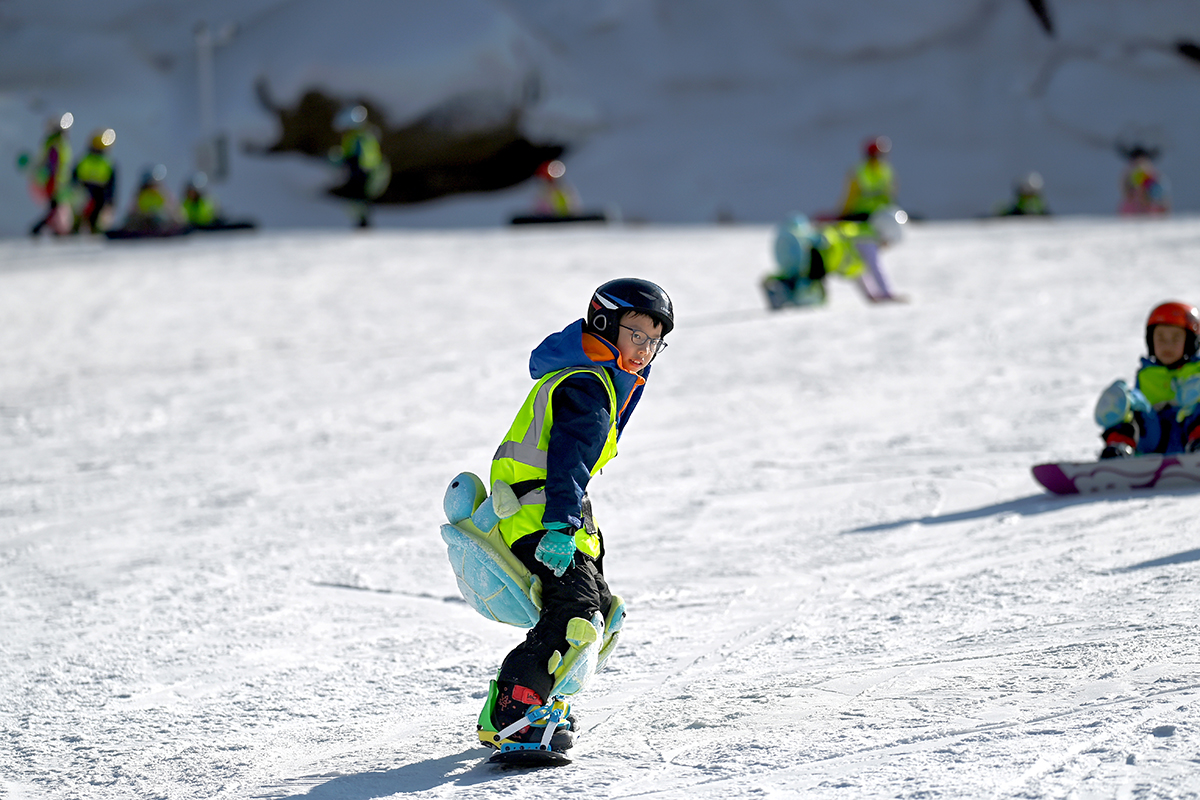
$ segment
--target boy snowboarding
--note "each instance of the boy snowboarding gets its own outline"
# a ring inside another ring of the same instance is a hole
[[[627,278],[607,282],[594,292],[584,318],[547,337],[530,355],[530,373],[536,382],[493,458],[491,469],[492,501],[502,494],[513,499],[493,529],[531,577],[540,611],[525,640],[507,655],[490,687],[477,727],[480,742],[519,759],[536,748],[544,757],[539,763],[565,763],[560,753],[574,743],[574,721],[568,701],[607,660],[614,647],[625,615],[623,602],[611,593],[603,572],[604,543],[586,492],[591,478],[616,455],[618,441],[643,392],[653,359],[667,346],[663,339],[675,325],[671,300],[660,287],[646,280]]]

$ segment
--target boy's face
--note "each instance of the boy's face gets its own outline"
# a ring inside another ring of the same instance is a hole
[[[630,372],[639,372],[648,365],[659,348],[661,341],[662,325],[652,317],[635,312],[628,312],[621,318],[617,345],[623,368]],[[641,340],[640,344],[635,343],[634,338]]]
[[[1172,325],[1158,324],[1154,328],[1152,335],[1153,354],[1160,364],[1172,364],[1183,358],[1186,339],[1186,332],[1184,328]]]

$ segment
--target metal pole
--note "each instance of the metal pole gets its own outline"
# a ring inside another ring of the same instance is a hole
[[[214,51],[217,47],[229,43],[236,31],[236,26],[231,23],[224,26],[218,35],[214,36],[206,23],[200,21],[194,31],[197,49],[197,63],[199,90],[201,141],[197,149],[197,168],[215,179],[222,179],[226,172],[222,149],[223,142],[216,132]]]

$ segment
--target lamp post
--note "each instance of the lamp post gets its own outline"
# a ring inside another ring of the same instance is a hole
[[[197,169],[215,180],[222,180],[228,175],[228,160],[227,141],[224,135],[216,131],[214,50],[218,47],[228,44],[236,33],[236,25],[232,23],[225,24],[215,35],[205,22],[197,23],[194,33],[196,39],[201,131],[201,139],[196,149],[196,159]]]

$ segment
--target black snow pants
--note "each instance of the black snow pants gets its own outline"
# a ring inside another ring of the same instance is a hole
[[[556,650],[565,655],[569,647],[564,636],[569,619],[578,617],[590,620],[596,612],[606,616],[612,601],[612,596],[602,571],[602,558],[596,559],[576,550],[573,565],[559,578],[553,572],[535,558],[534,553],[544,532],[524,536],[512,545],[512,551],[542,582],[542,609],[538,623],[529,631],[524,641],[507,655],[496,678],[503,691],[504,684],[523,686],[535,692],[545,702],[553,685],[553,676],[547,669],[550,657]]]

